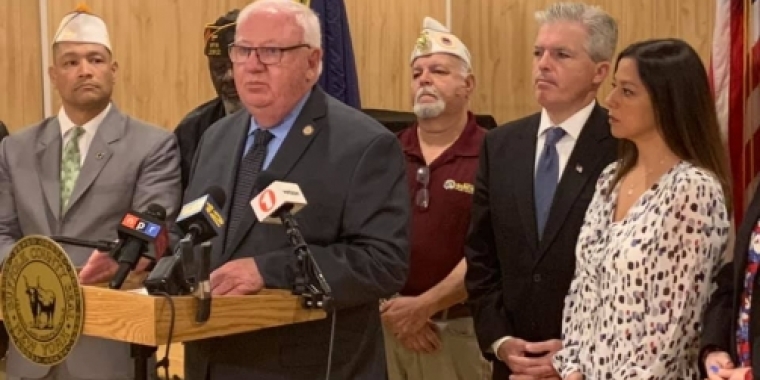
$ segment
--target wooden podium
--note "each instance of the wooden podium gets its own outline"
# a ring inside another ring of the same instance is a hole
[[[322,319],[326,316],[324,311],[304,308],[301,304],[301,299],[285,290],[265,290],[256,295],[246,296],[221,296],[212,298],[211,314],[209,320],[202,324],[195,323],[196,307],[197,301],[191,296],[171,296],[171,302],[165,297],[148,295],[138,289],[123,290],[142,283],[138,280],[129,279],[121,290],[114,290],[99,286],[83,286],[84,296],[84,322],[83,335],[104,338],[131,343],[134,347],[155,348],[163,345],[247,332],[267,328]],[[174,309],[174,321],[172,337],[169,342],[169,332],[172,321],[172,302]],[[136,379],[144,378],[141,373],[136,373]],[[146,363],[136,363],[142,365],[147,373]]]

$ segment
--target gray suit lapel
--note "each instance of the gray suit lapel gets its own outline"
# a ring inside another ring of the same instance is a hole
[[[61,149],[61,139],[60,125],[57,118],[52,118],[45,121],[38,140],[36,152],[37,162],[37,172],[39,175],[42,191],[52,214],[58,220],[60,217],[60,173]]]
[[[74,187],[67,207],[70,208],[81,198],[97,177],[114,153],[108,145],[118,140],[125,134],[126,125],[128,118],[121,114],[114,104],[108,114],[98,128],[89,148],[83,165]]]

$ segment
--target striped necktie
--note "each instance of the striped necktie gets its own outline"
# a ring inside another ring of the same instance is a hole
[[[254,131],[254,141],[252,145],[241,162],[235,185],[230,212],[229,223],[225,243],[225,248],[235,236],[244,216],[248,214],[253,215],[253,211],[251,210],[250,201],[253,195],[253,189],[257,175],[262,169],[266,157],[268,144],[274,136],[272,133],[266,130],[258,129]]]

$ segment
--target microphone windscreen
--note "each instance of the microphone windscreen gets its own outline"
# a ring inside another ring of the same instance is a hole
[[[162,222],[166,220],[166,214],[167,216],[166,210],[164,207],[154,203],[152,203],[148,205],[147,209],[147,213],[156,218],[162,221]]]
[[[214,201],[219,208],[224,208],[226,200],[226,195],[223,189],[218,186],[210,186],[205,193],[209,195]]]

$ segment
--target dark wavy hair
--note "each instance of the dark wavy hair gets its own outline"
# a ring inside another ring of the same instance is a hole
[[[657,126],[669,149],[681,159],[713,173],[720,181],[724,194],[727,209],[731,212],[732,206],[732,195],[728,155],[722,140],[714,102],[706,70],[696,51],[687,43],[679,39],[653,39],[631,44],[618,55],[615,65],[616,72],[621,59],[628,58],[635,61],[638,73],[651,99]],[[619,167],[611,185],[610,190],[632,169],[638,157],[636,146],[630,141],[621,138],[619,148]]]

